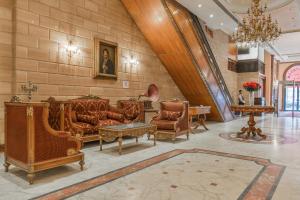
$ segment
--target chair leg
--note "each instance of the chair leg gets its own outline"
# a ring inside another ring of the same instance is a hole
[[[81,171],[83,171],[85,163],[84,158],[84,156],[81,161],[79,163]]]
[[[189,140],[189,131],[187,131],[186,137],[187,135],[187,140]]]
[[[30,185],[33,184],[35,176],[35,174],[33,173],[28,173],[27,176],[28,181]]]
[[[6,162],[2,165],[5,167],[5,172],[8,172],[10,164],[11,163]]]
[[[172,140],[173,144],[175,144],[176,139],[176,135],[173,135]]]

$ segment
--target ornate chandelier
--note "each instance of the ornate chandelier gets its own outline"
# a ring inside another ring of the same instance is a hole
[[[260,46],[265,46],[277,39],[281,34],[281,29],[279,28],[277,20],[274,23],[270,14],[268,16],[266,13],[267,9],[267,5],[264,7],[261,6],[260,0],[252,0],[252,4],[250,9],[248,9],[248,13],[247,17],[244,17],[242,23],[238,27],[236,32],[232,35],[232,39],[240,46],[249,46],[253,47]]]

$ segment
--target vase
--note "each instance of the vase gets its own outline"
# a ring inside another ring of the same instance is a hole
[[[250,91],[249,94],[249,105],[252,106],[254,105],[254,91]]]

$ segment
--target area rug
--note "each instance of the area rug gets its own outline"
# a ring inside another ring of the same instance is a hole
[[[228,140],[246,143],[263,144],[290,144],[298,142],[298,140],[290,136],[286,135],[280,135],[267,133],[263,133],[267,135],[267,138],[265,139],[262,138],[257,135],[254,137],[252,137],[252,136],[248,138],[240,137],[237,136],[237,132],[227,132],[225,133],[220,133],[219,136],[223,138]]]

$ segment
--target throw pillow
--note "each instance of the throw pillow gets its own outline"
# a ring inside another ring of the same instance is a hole
[[[171,121],[175,121],[181,116],[181,112],[176,112],[163,110],[161,114],[162,114],[162,119]]]
[[[107,117],[110,119],[112,119],[122,122],[124,121],[124,115],[120,113],[117,113],[108,111],[107,113]]]
[[[98,118],[98,120],[106,120],[107,118],[107,112],[105,111],[89,111],[88,113],[93,116],[99,117]]]
[[[98,117],[96,116],[86,115],[78,114],[77,116],[77,120],[80,122],[88,123],[93,125],[97,125],[98,123]]]
[[[138,104],[128,103],[129,104],[124,104],[123,110],[124,110],[125,117],[130,120],[133,120],[137,118],[140,113],[140,109]]]

